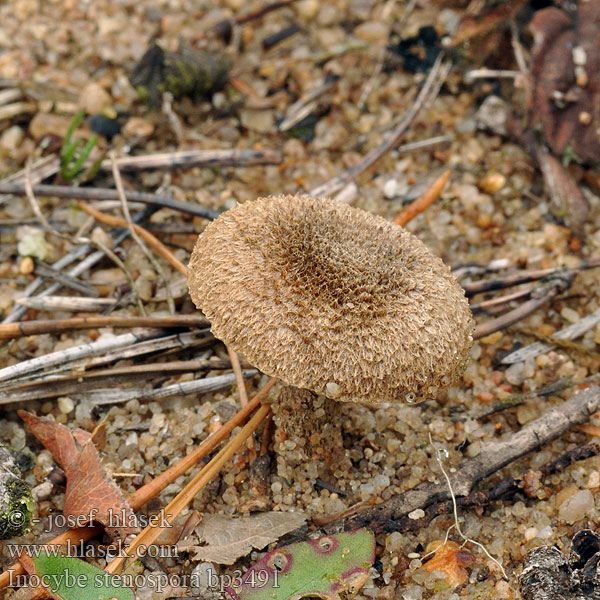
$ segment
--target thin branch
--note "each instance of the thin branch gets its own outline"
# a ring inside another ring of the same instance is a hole
[[[265,418],[270,411],[270,405],[263,405],[235,437],[204,467],[162,511],[165,521],[168,527],[178,515],[193,499],[217,474]],[[135,538],[122,554],[111,561],[105,569],[108,573],[115,574],[120,573],[127,560],[138,556],[143,547],[147,548],[156,540],[163,530],[161,527],[149,525]]]
[[[567,271],[573,271],[586,270],[600,267],[600,257],[595,257],[581,261],[578,265],[565,269],[565,267],[556,267],[538,270],[525,271],[507,275],[503,277],[498,277],[493,279],[473,282],[464,282],[460,284],[468,297],[481,293],[494,291],[514,286],[539,280],[549,276],[558,275]],[[455,276],[458,276],[455,269]]]
[[[110,383],[114,385],[145,379],[164,378],[165,375],[200,371],[225,370],[231,369],[231,363],[227,361],[201,360],[175,360],[173,361],[141,364],[124,367],[115,367],[88,372],[64,375],[60,374],[50,377],[42,376],[24,383],[20,379],[16,385],[0,388],[0,404],[51,398],[65,395],[78,394]],[[53,385],[48,385],[50,380]]]
[[[77,329],[85,329],[103,327],[152,327],[156,328],[181,327],[209,327],[209,321],[204,317],[198,314],[186,315],[139,317],[120,316],[78,317],[65,319],[30,321],[25,321],[0,325],[0,339],[9,339],[46,333],[60,333]]]
[[[60,296],[51,296],[27,298],[20,298],[16,299],[16,303],[25,307],[47,312],[58,311],[87,312],[98,312],[115,307],[119,301],[112,298],[98,298],[67,296]]]
[[[600,322],[600,309],[598,309],[581,320],[558,331],[551,337],[563,340],[572,340],[582,335]],[[552,343],[536,342],[511,353],[502,359],[501,364],[513,364],[530,358],[534,358],[553,349]]]
[[[193,394],[197,395],[221,390],[232,386],[238,380],[234,374],[226,374],[211,377],[182,382],[156,389],[146,389],[138,388],[134,389],[102,388],[80,394],[75,393],[70,395],[73,400],[84,399],[96,406],[101,406],[126,402],[130,400],[157,401],[172,397],[189,395]],[[259,372],[254,369],[242,370],[242,378],[255,376]]]
[[[473,314],[476,314],[482,312],[486,313],[493,309],[513,301],[521,299],[530,295],[532,291],[533,287],[532,287],[502,296],[481,302],[480,303],[470,304],[470,308]]]
[[[483,444],[480,454],[476,457],[463,461],[452,474],[452,487],[457,496],[467,496],[480,481],[519,458],[540,447],[556,439],[571,428],[587,422],[592,415],[600,409],[600,388],[592,387],[574,395],[571,399],[558,406],[550,408],[539,418],[500,441]],[[438,502],[451,499],[446,482],[424,482],[375,506],[364,510],[346,519],[337,520],[325,527],[325,531],[331,533],[343,530],[350,530],[367,526],[376,532],[395,531],[400,520],[416,509],[424,509]]]
[[[65,362],[89,356],[94,356],[112,350],[133,344],[140,341],[150,339],[161,334],[155,329],[148,329],[140,332],[124,334],[107,339],[101,339],[95,342],[72,347],[37,357],[0,369],[0,382],[16,378],[25,374]],[[21,324],[9,324],[13,327],[19,325],[26,327],[26,322]],[[48,321],[49,326],[54,322]]]
[[[136,226],[132,221],[120,173],[116,161],[115,154],[111,150],[110,157],[112,165],[112,172],[115,182],[121,203],[122,210],[126,220],[128,228],[133,239],[146,257],[151,263],[161,279],[164,285],[167,295],[167,304],[171,315],[175,315],[175,307],[173,299],[171,295],[167,279],[162,267],[149,250],[144,243],[136,230]]]
[[[101,188],[81,188],[69,186],[41,185],[33,185],[32,190],[37,196],[94,200],[119,200],[119,195],[117,190]],[[202,207],[192,203],[178,201],[167,197],[147,193],[129,192],[128,197],[131,202],[138,202],[167,208],[188,214],[212,220],[218,217],[219,213]],[[0,194],[25,195],[25,188],[23,184],[0,183]]]
[[[57,270],[41,261],[35,261],[35,273],[39,276],[54,280],[63,287],[70,289],[95,298],[100,295],[99,294],[98,290],[90,285],[80,281],[75,277]]]
[[[142,227],[132,222],[132,229],[158,252],[175,268],[184,275],[187,275],[187,269],[158,238]],[[85,212],[92,216],[98,221],[112,227],[127,227],[127,222],[123,219],[105,214],[82,202],[79,202],[79,207]]]
[[[569,277],[570,278],[557,276],[550,279],[537,285],[531,293],[532,298],[518,307],[496,318],[484,322],[477,325],[473,334],[473,339],[479,339],[497,331],[505,329],[511,325],[525,318],[543,306],[547,304],[560,293],[567,289],[571,284],[573,280],[573,276]]]
[[[310,191],[310,195],[317,197],[330,196],[371,166],[398,143],[408,128],[419,113],[424,104],[432,98],[430,92],[435,89],[438,76],[443,82],[450,68],[450,63],[443,63],[443,53],[440,53],[420,91],[415,101],[406,113],[398,125],[392,130],[381,144],[369,152],[361,161],[344,172]]]
[[[485,491],[473,491],[468,495],[456,499],[456,503],[459,508],[481,507],[499,500],[507,500],[519,492],[523,492],[524,478],[516,479],[510,476],[503,479]],[[540,484],[546,478],[556,473],[562,472],[571,465],[578,461],[585,460],[600,454],[600,446],[594,442],[568,450],[557,459],[543,465],[536,470],[540,475]],[[417,520],[404,518],[396,522],[398,532],[411,532],[423,528],[435,517],[452,512],[453,508],[451,501],[443,501],[432,505],[427,509],[425,518]],[[578,426],[577,429],[581,430],[585,426]]]
[[[168,169],[200,167],[246,167],[258,165],[280,164],[283,159],[282,154],[278,151],[266,149],[236,149],[212,150],[202,150],[182,151],[132,157],[124,157],[116,159],[118,170],[126,172],[164,168]],[[112,162],[108,159],[101,163],[101,170],[112,171]],[[131,200],[141,201],[131,196]]]

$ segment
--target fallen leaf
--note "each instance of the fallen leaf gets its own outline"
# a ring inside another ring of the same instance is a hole
[[[135,515],[118,486],[103,467],[98,451],[94,445],[90,434],[80,429],[72,430],[46,417],[38,417],[24,410],[19,410],[18,414],[26,423],[32,432],[51,453],[64,472],[67,481],[63,512],[69,523],[81,526],[94,521],[101,523],[112,538],[124,539],[130,534],[138,531]]]
[[[375,560],[375,536],[369,529],[360,529],[353,532],[343,533],[280,547],[266,555],[246,572],[241,579],[234,581],[233,585],[224,588],[232,600],[299,600],[303,598],[319,598],[325,600],[346,600],[353,597],[368,580],[370,568]]]
[[[37,439],[50,451],[56,461],[63,470],[76,458],[79,453],[78,445],[82,446],[91,439],[91,434],[79,428],[72,430],[48,418],[40,418],[24,410],[19,410],[18,414],[23,419]]]
[[[261,549],[279,538],[283,535],[299,527],[305,523],[305,516],[301,513],[266,512],[246,517],[232,518],[216,515],[206,516],[196,529],[200,541],[207,544],[185,548],[195,552],[193,559],[229,565],[234,563],[237,559],[248,554],[253,549]],[[182,550],[183,546],[178,547]]]
[[[582,235],[584,226],[588,219],[590,208],[589,204],[578,185],[569,172],[558,159],[549,152],[541,143],[536,143],[534,153],[543,175],[545,184],[551,199],[553,211],[557,217],[564,220],[576,235]]]
[[[503,31],[507,29],[508,21],[517,14],[525,4],[525,0],[513,0],[509,2],[500,2],[472,3],[476,8],[476,15],[468,9],[462,17],[449,46],[456,47],[469,43],[464,49],[472,58],[482,61],[499,48],[502,42]]]
[[[423,568],[429,572],[438,571],[445,573],[449,586],[453,588],[464,583],[468,580],[468,574],[466,567],[470,566],[475,560],[474,556],[462,547],[455,543],[450,541],[437,541],[430,543],[427,547],[427,551],[435,550],[433,558],[424,564]]]
[[[532,64],[530,72],[528,111],[531,127],[539,127],[545,140],[553,152],[567,160],[574,158],[582,163],[591,164],[600,164],[600,43],[600,2],[579,2],[575,18],[555,7],[546,8],[536,12],[529,26],[535,39],[532,51]]]

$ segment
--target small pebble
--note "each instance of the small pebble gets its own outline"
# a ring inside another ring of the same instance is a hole
[[[79,107],[85,110],[88,114],[101,113],[106,110],[111,108],[112,104],[112,98],[97,82],[89,82],[83,89],[79,98]]]
[[[31,274],[34,270],[34,262],[31,257],[27,256],[20,261],[19,267],[20,274],[27,275]]]
[[[24,133],[22,129],[17,125],[13,125],[7,129],[3,132],[0,138],[0,147],[5,150],[10,152],[15,150],[21,143],[24,137]]]
[[[408,516],[411,520],[417,520],[422,519],[425,515],[425,513],[423,509],[415,509],[415,510],[409,513]]]
[[[499,191],[505,186],[506,182],[506,177],[499,173],[495,172],[491,172],[487,174],[480,180],[479,185],[480,189],[485,192],[491,194],[495,193]]]
[[[321,4],[318,0],[302,0],[294,5],[297,12],[299,16],[303,18],[308,20],[312,19],[316,17],[319,11]]]
[[[41,483],[33,488],[32,491],[33,498],[37,501],[45,500],[49,497],[52,492],[53,488],[53,483],[47,480]]]
[[[568,307],[564,307],[561,311],[560,313],[563,318],[571,323],[575,323],[579,321],[580,317],[578,313],[573,309]]]
[[[506,381],[512,385],[521,385],[526,377],[525,366],[524,362],[513,363],[505,372],[505,377]]]
[[[581,490],[570,496],[559,505],[559,518],[568,524],[572,524],[585,518],[586,517],[593,518],[595,511],[595,505],[594,498],[590,490]]]
[[[389,25],[380,21],[366,21],[357,26],[354,30],[354,34],[359,38],[366,42],[373,43],[387,38],[388,34]]]
[[[394,198],[397,192],[398,184],[397,180],[393,179],[390,179],[385,182],[383,189],[384,196],[389,199]]]
[[[65,415],[71,413],[74,409],[74,403],[72,399],[68,397],[60,397],[58,400],[58,405],[59,411]]]
[[[123,125],[122,133],[125,138],[136,137],[144,138],[150,136],[154,131],[154,124],[147,120],[139,117],[132,117]]]
[[[275,124],[274,114],[272,110],[257,110],[245,109],[240,111],[241,122],[244,127],[254,132],[263,133],[272,132]]]

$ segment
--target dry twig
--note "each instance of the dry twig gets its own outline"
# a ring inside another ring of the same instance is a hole
[[[81,188],[69,186],[41,185],[34,185],[32,189],[33,193],[38,196],[94,200],[120,200],[117,190],[101,188]],[[132,202],[136,202],[168,208],[188,214],[208,219],[216,219],[219,213],[191,203],[178,201],[167,197],[147,193],[129,192],[128,199]],[[0,194],[26,195],[25,188],[23,184],[0,183]]]
[[[545,412],[541,417],[500,441],[483,444],[480,455],[462,462],[452,474],[452,487],[457,497],[466,496],[471,493],[476,484],[515,460],[555,439],[573,427],[587,422],[592,415],[600,409],[600,388],[592,387],[574,395],[570,400]],[[394,531],[401,520],[414,510],[427,508],[438,502],[451,499],[446,482],[425,482],[375,506],[364,510],[346,519],[337,520],[324,528],[329,533],[363,527],[368,527],[377,532]]]
[[[122,210],[126,220],[128,228],[132,237],[144,254],[148,259],[158,274],[162,281],[167,295],[167,303],[170,314],[175,315],[175,308],[173,299],[170,293],[168,282],[163,269],[160,264],[154,257],[143,242],[136,229],[138,226],[134,225],[132,221],[121,177],[114,153],[111,150],[110,157],[112,165],[112,172],[115,182],[121,203]]]
[[[178,515],[220,470],[266,417],[270,410],[270,405],[263,405],[243,428],[183,489],[162,511],[166,523],[171,524]],[[138,549],[147,548],[154,542],[162,532],[161,528],[149,525],[137,536],[125,550],[123,555],[114,558],[105,569],[109,574],[119,574],[128,559],[138,556]]]
[[[139,317],[112,316],[89,317],[77,317],[64,319],[33,321],[27,321],[5,324],[0,324],[0,339],[12,339],[24,336],[36,335],[46,333],[58,333],[78,329],[85,329],[101,327],[152,327],[156,328],[173,327],[206,327],[210,324],[202,315],[186,315]]]
[[[572,340],[582,335],[600,322],[600,308],[586,317],[575,323],[564,328],[557,332],[551,337],[557,340]],[[502,364],[511,364],[525,360],[529,358],[534,358],[546,352],[550,351],[553,347],[552,342],[546,343],[540,341],[529,345],[516,351],[511,353],[502,359]]]
[[[531,299],[524,303],[520,306],[496,318],[484,322],[477,325],[473,334],[473,339],[479,339],[497,331],[504,329],[528,316],[543,306],[547,304],[560,293],[569,288],[574,278],[574,274],[566,271],[562,276],[559,275],[548,278],[536,286],[531,292]]]
[[[360,162],[323,184],[311,190],[310,195],[317,197],[329,196],[339,190],[382,157],[389,150],[396,146],[410,125],[417,116],[425,103],[432,99],[432,92],[436,87],[437,81],[444,81],[452,64],[443,62],[443,53],[440,53],[420,91],[415,101],[406,113],[398,125],[392,130],[381,144],[369,152]]]
[[[451,170],[446,170],[423,195],[413,202],[393,219],[394,223],[400,226],[404,226],[419,214],[423,212],[439,197],[451,175]]]

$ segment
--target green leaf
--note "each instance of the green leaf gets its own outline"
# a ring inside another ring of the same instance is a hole
[[[281,547],[269,553],[251,567],[240,580],[234,581],[231,587],[225,587],[225,591],[234,600],[299,600],[303,598],[321,598],[325,600],[338,600],[350,598],[356,594],[368,579],[370,568],[375,558],[375,537],[369,529],[360,529],[354,532],[334,535]]]
[[[42,584],[63,600],[136,600],[133,591],[124,585],[118,577],[110,574],[79,559],[59,554],[41,551],[39,555],[31,558]]]

